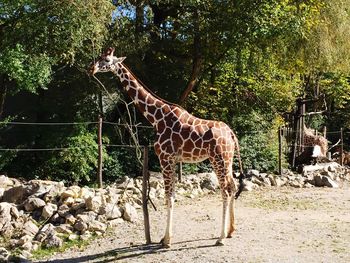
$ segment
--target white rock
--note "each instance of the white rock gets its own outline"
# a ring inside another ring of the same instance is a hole
[[[71,234],[68,236],[68,240],[72,241],[80,239],[78,238],[80,237],[76,234]]]
[[[67,206],[69,205],[63,204],[59,206],[58,211],[59,216],[64,217],[68,214],[69,214],[70,208]]]
[[[214,191],[219,188],[219,185],[217,177],[215,173],[204,173],[197,175],[202,179],[200,183],[200,187],[203,189],[206,189]]]
[[[91,221],[88,225],[90,231],[94,231],[105,232],[107,228],[107,225],[103,223],[96,220],[92,220],[94,221]]]
[[[4,225],[9,224],[11,220],[11,216],[10,211],[11,213],[12,204],[5,202],[1,202],[0,205],[0,231],[1,231]]]
[[[9,186],[13,186],[15,184],[13,180],[12,180],[8,177],[4,175],[0,175],[0,186],[4,188],[7,188]]]
[[[135,222],[138,218],[138,214],[136,210],[131,204],[127,203],[125,203],[123,207],[123,216],[124,220],[131,222]]]
[[[45,205],[42,210],[42,214],[41,217],[45,220],[51,217],[57,210],[57,205],[52,203],[49,203]]]
[[[107,220],[111,220],[114,219],[119,218],[123,215],[122,214],[118,206],[116,205],[118,204],[107,204],[105,207],[106,213],[105,213]]]
[[[35,197],[30,197],[25,201],[24,206],[25,210],[30,212],[38,208],[44,207],[46,204],[47,203],[43,200],[39,198]]]
[[[73,227],[71,225],[67,224],[62,224],[60,225],[59,225],[55,227],[55,231],[58,233],[65,234],[71,234],[73,230]]]
[[[26,222],[23,226],[22,233],[25,235],[29,235],[34,236],[39,230],[38,226],[32,221],[30,220]]]
[[[243,183],[243,191],[251,191],[256,188],[256,183],[255,185],[252,181],[244,180]]]
[[[4,247],[0,247],[0,262],[7,262],[8,259],[10,255],[10,252],[5,249]]]
[[[105,203],[103,197],[100,195],[96,195],[98,196],[89,197],[85,200],[85,204],[88,209],[97,213],[101,212],[100,211],[100,207]]]

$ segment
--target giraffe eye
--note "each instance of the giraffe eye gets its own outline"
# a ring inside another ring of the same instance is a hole
[[[106,58],[106,62],[109,63],[110,61],[110,59],[108,58]]]

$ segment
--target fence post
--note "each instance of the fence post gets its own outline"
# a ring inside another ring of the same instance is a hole
[[[340,133],[340,141],[341,139],[340,146],[340,165],[343,165],[343,147],[344,143],[343,138],[343,128],[341,128]]]
[[[279,127],[278,132],[279,149],[278,160],[278,171],[279,175],[282,175],[282,129],[283,128]]]
[[[103,159],[102,142],[102,117],[103,116],[99,115],[98,122],[98,177],[99,187],[102,188],[103,188],[102,171],[103,163]]]
[[[148,187],[149,181],[148,160],[148,146],[144,146],[143,149],[143,171],[142,192],[142,204],[144,219],[145,236],[146,240],[146,244],[151,244],[150,227],[149,215],[148,208]]]

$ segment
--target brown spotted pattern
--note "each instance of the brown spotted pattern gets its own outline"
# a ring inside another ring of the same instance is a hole
[[[209,159],[218,178],[220,184],[223,200],[223,217],[221,234],[217,244],[223,244],[223,239],[231,236],[234,230],[234,195],[237,189],[236,184],[232,175],[232,165],[235,149],[239,158],[239,151],[238,140],[230,128],[223,122],[199,119],[189,113],[180,106],[166,102],[156,96],[140,83],[122,62],[125,58],[119,58],[113,57],[113,50],[109,50],[103,55],[99,61],[92,66],[91,73],[112,71],[120,80],[124,88],[135,104],[138,109],[153,126],[156,131],[156,141],[154,145],[163,173],[165,190],[168,213],[165,236],[162,240],[163,246],[169,246],[171,241],[172,231],[172,218],[174,202],[175,182],[176,178],[175,173],[175,166],[177,162],[194,163]],[[238,159],[241,167],[240,158]]]

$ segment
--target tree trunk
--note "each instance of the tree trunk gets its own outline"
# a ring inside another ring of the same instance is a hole
[[[185,89],[181,95],[179,103],[180,105],[184,103],[190,93],[194,88],[198,81],[198,78],[200,74],[202,67],[202,59],[201,50],[200,39],[199,17],[198,10],[194,11],[194,31],[193,50],[193,54],[192,71],[189,79]]]
[[[141,34],[143,30],[144,16],[144,5],[143,0],[136,0],[136,20],[135,29],[136,41],[138,41],[139,37]]]
[[[5,100],[7,92],[7,87],[5,81],[5,77],[2,75],[0,75],[0,121],[2,118],[3,112],[4,110]]]

